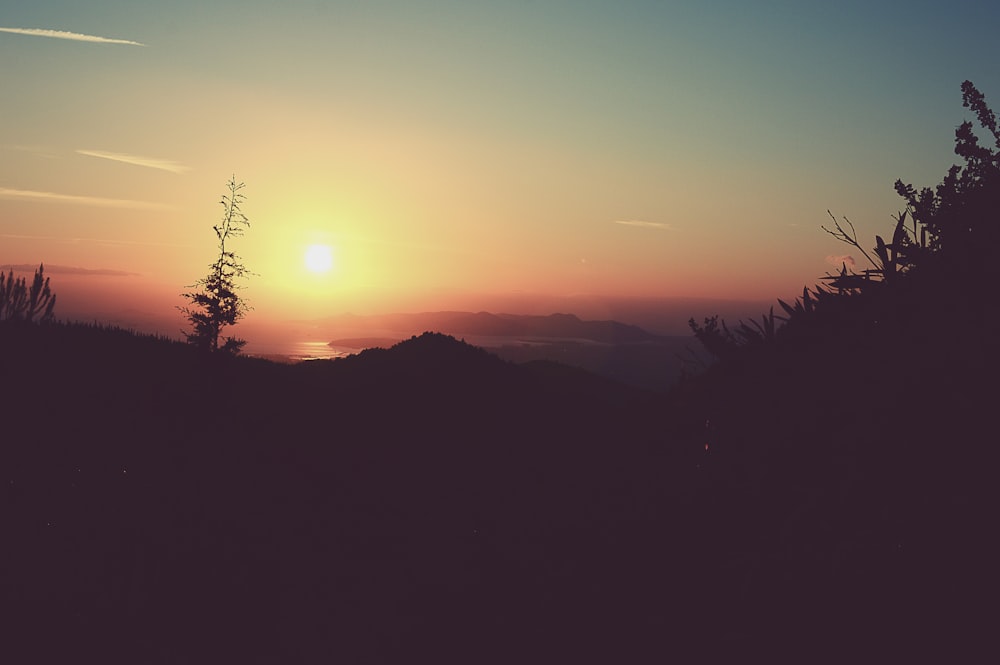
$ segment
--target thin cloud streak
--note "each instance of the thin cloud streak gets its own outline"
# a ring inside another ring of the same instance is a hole
[[[0,199],[29,201],[36,202],[51,202],[103,207],[147,210],[170,210],[174,207],[164,204],[133,200],[71,195],[40,191],[0,188]]]
[[[100,158],[134,165],[167,171],[179,174],[192,170],[189,167],[170,160],[119,153],[94,150],[85,150],[79,149],[75,151],[82,155]]]
[[[672,225],[668,223],[639,220],[614,220],[613,223],[622,225],[667,230],[672,230]]]
[[[195,245],[183,243],[168,243],[153,241],[141,241],[97,238],[75,237],[67,236],[63,237],[59,236],[46,236],[15,234],[0,234],[0,238],[4,238],[16,240],[30,240],[47,241],[68,244],[76,244],[87,243],[112,246],[145,246],[168,247],[181,247],[183,248],[192,247]]]
[[[32,36],[36,36],[95,43],[116,44],[139,46],[145,46],[145,44],[130,40],[108,38],[97,36],[58,30],[27,28],[0,28],[0,32],[4,32]]]
[[[119,277],[140,276],[139,273],[110,269],[90,269],[78,267],[66,266],[47,264],[43,264],[45,273],[48,274],[57,274],[91,276],[114,276]],[[0,271],[29,272],[34,272],[39,266],[32,264],[7,264],[0,266]]]
[[[4,145],[2,149],[11,151],[31,154],[46,158],[58,158],[60,155],[48,147],[39,145]]]

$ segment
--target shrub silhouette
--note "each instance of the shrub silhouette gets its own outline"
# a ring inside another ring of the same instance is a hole
[[[980,124],[991,136],[995,149],[982,145],[970,121],[963,122],[955,132],[955,153],[964,159],[964,166],[953,165],[935,189],[925,187],[918,192],[912,185],[896,180],[895,189],[906,200],[913,217],[926,228],[928,251],[942,256],[950,265],[976,269],[982,267],[983,261],[989,258],[1000,237],[1000,228],[994,219],[1000,199],[1000,132],[995,114],[987,105],[983,95],[969,80],[962,83],[963,106],[974,111]]]
[[[897,214],[890,243],[875,234],[875,246],[869,251],[863,247],[849,218],[839,222],[828,210],[834,226],[821,228],[835,238],[859,250],[872,266],[857,273],[843,265],[839,273],[818,278],[827,283],[803,289],[803,295],[791,304],[778,300],[786,316],[774,316],[773,309],[759,321],[740,322],[732,329],[716,317],[706,318],[701,326],[692,319],[688,323],[700,343],[717,359],[728,359],[760,347],[767,342],[783,342],[806,331],[827,336],[834,330],[857,329],[896,317],[914,318],[917,306],[929,314],[929,303],[944,304],[958,317],[965,306],[983,323],[988,320],[988,271],[993,260],[992,253],[1000,240],[1000,225],[994,220],[1000,203],[1000,128],[982,93],[969,80],[962,83],[963,105],[974,110],[981,126],[992,136],[995,148],[982,146],[969,120],[956,129],[955,152],[965,160],[964,166],[953,165],[938,186],[919,191],[897,179],[894,189],[906,200],[906,209]],[[778,328],[775,319],[786,323]]]
[[[53,321],[53,311],[57,297],[51,292],[49,278],[44,277],[44,265],[40,264],[29,287],[24,277],[15,278],[12,269],[5,275],[0,271],[0,320],[34,322],[36,315],[40,323],[47,323]]]

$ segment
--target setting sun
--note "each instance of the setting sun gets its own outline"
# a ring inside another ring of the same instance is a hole
[[[333,265],[332,249],[328,245],[314,244],[307,247],[304,256],[304,262],[306,267],[310,272],[317,273],[324,273],[330,271]]]

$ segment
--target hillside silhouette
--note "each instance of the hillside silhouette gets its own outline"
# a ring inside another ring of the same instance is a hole
[[[988,593],[984,577],[998,554],[988,529],[996,457],[984,434],[990,396],[973,389],[977,368],[944,361],[901,378],[922,390],[906,391],[885,376],[909,361],[873,367],[865,361],[896,346],[865,337],[871,350],[831,355],[806,347],[757,356],[689,380],[670,400],[556,363],[512,364],[447,336],[430,334],[340,360],[281,365],[250,358],[225,358],[212,365],[187,345],[90,327],[52,325],[31,330],[0,327],[3,346],[22,352],[3,356],[5,412],[16,417],[3,451],[10,537],[4,567],[14,634],[23,635],[38,663],[72,651],[104,653],[122,663],[144,653],[155,659],[323,662],[349,656],[359,662],[396,662],[406,654],[425,653],[456,663],[475,650],[478,662],[504,662],[524,651],[595,661],[673,654],[708,660],[748,651],[821,659],[872,644],[894,654],[918,644],[954,654],[958,637],[970,652],[989,628],[967,603]],[[849,384],[830,378],[834,372],[857,372]],[[914,643],[913,626],[936,629]],[[55,624],[65,638],[53,643],[46,636]],[[940,401],[956,383],[966,391]],[[821,647],[835,632],[843,641]]]
[[[186,345],[86,326],[52,325],[34,328],[0,327],[3,348],[20,350],[3,356],[5,409],[19,418],[4,454],[5,486],[17,533],[6,553],[5,585],[17,610],[13,628],[35,646],[42,662],[65,648],[44,639],[54,622],[82,650],[116,646],[123,660],[171,640],[159,658],[201,657],[273,662],[299,652],[311,659],[373,649],[371,662],[381,662],[402,645],[446,639],[468,645],[474,634],[434,633],[460,619],[475,622],[468,605],[502,616],[515,608],[521,592],[535,597],[523,609],[542,625],[548,615],[532,579],[544,579],[558,558],[546,551],[582,539],[604,508],[593,491],[628,494],[634,482],[626,461],[652,447],[653,396],[582,372],[541,363],[518,367],[445,335],[426,334],[386,350],[374,348],[351,358],[289,366],[248,358],[207,358]]]
[[[977,239],[995,237],[996,217],[983,202],[1000,199],[1000,156],[975,150],[964,124],[956,134],[958,154],[969,159],[926,195],[899,185],[908,206],[885,239],[876,237],[871,271],[843,271],[760,318],[731,325],[711,317],[691,329],[718,362],[686,376],[669,394],[648,391],[551,361],[516,364],[447,335],[430,332],[346,358],[293,365],[203,353],[189,345],[97,326],[0,324],[4,545],[0,570],[12,662],[53,662],[99,654],[103,662],[630,662],[729,662],[738,658],[779,662],[992,662],[997,589],[995,401],[1000,321],[990,266]],[[982,99],[967,82],[963,98],[991,130]]]
[[[330,346],[354,349],[385,348],[424,330],[438,331],[485,348],[505,360],[521,364],[536,361],[550,361],[585,369],[592,373],[637,387],[664,392],[676,383],[682,372],[682,358],[691,355],[694,346],[689,336],[668,336],[653,334],[639,327],[612,320],[583,320],[573,314],[554,314],[546,316],[461,312],[448,311],[368,316],[344,315],[324,320],[324,326],[359,333],[367,332],[368,336],[339,338],[331,341]]]

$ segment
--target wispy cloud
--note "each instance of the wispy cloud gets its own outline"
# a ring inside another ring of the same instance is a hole
[[[75,151],[80,154],[145,167],[163,170],[178,174],[191,170],[189,167],[170,160],[112,152],[93,150],[80,150]]]
[[[46,158],[56,158],[60,156],[56,151],[48,147],[40,145],[22,145],[6,145],[2,146],[4,150],[31,154]]]
[[[0,238],[5,238],[15,240],[34,240],[70,244],[93,244],[111,246],[136,246],[179,247],[193,247],[188,243],[168,243],[156,241],[145,241],[114,239],[81,237],[65,236],[49,236],[18,234],[0,234]]]
[[[171,210],[172,206],[160,203],[86,196],[71,195],[40,191],[0,188],[0,199],[29,201],[63,203],[102,207],[150,210]]]
[[[827,263],[841,268],[845,263],[847,267],[852,268],[856,267],[856,262],[853,256],[848,255],[836,256],[831,255],[826,257]]]
[[[670,230],[673,228],[671,224],[662,222],[638,220],[614,220],[613,223],[623,225],[666,230]]]
[[[0,27],[0,32],[4,32],[32,36],[36,36],[96,43],[117,44],[139,46],[145,46],[145,44],[130,40],[108,38],[97,36],[58,30],[27,28],[6,28]]]
[[[120,277],[139,276],[139,273],[109,269],[90,269],[78,267],[44,264],[44,270],[46,274],[57,274],[91,276],[115,276]],[[38,265],[32,264],[8,264],[4,265],[0,265],[0,271],[28,272],[33,273],[38,267]]]

